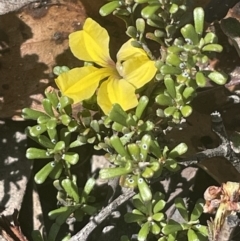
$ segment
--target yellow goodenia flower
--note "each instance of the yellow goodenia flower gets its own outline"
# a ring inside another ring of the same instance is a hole
[[[102,28],[99,24],[90,18],[87,18],[83,26],[83,30],[75,32],[69,35],[69,42],[70,48],[75,57],[79,58],[80,60],[93,62],[100,67],[90,66],[86,66],[78,68],[75,68],[58,76],[56,83],[63,94],[73,99],[75,103],[90,98],[98,88],[97,97],[97,102],[106,115],[108,114],[114,103],[120,104],[123,109],[127,110],[137,106],[138,101],[135,90],[141,87],[150,81],[154,76],[156,72],[155,62],[149,59],[145,51],[139,48],[136,48],[131,45],[131,39],[122,46],[117,55],[117,64],[112,60],[109,53],[109,36],[106,29]]]

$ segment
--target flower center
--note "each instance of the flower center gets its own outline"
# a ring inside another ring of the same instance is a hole
[[[116,69],[120,77],[123,77],[123,67],[121,63],[119,62],[117,62],[116,65]]]

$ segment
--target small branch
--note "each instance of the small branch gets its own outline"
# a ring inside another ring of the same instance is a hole
[[[88,237],[99,224],[104,221],[107,217],[111,215],[111,213],[121,205],[131,198],[136,193],[131,189],[127,189],[127,191],[122,194],[106,207],[95,217],[80,231],[72,237],[69,241],[86,241]]]

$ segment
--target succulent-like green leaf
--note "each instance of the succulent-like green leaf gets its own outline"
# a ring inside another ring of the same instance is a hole
[[[161,211],[161,209],[162,211],[165,206],[166,202],[167,201],[162,200],[158,200],[154,205],[153,210],[154,213],[157,213]]]
[[[223,48],[221,45],[217,44],[209,44],[205,45],[202,49],[202,51],[206,52],[204,51],[215,52],[222,52]]]
[[[205,76],[202,72],[198,71],[200,72],[197,72],[196,77],[196,82],[199,87],[205,87],[207,80]]]
[[[141,198],[144,202],[147,202],[151,201],[152,197],[152,194],[150,189],[148,185],[143,178],[138,178],[138,187]]]
[[[22,116],[24,119],[28,119],[37,120],[40,116],[49,117],[46,114],[40,111],[35,110],[28,108],[24,108],[22,111]]]
[[[119,154],[123,157],[125,157],[129,159],[131,159],[130,155],[129,154],[123,145],[120,138],[116,135],[114,135],[110,138],[110,142],[111,144],[118,154]]]
[[[198,220],[201,215],[203,212],[203,200],[199,199],[195,204],[195,205],[190,217],[190,221],[194,221]]]
[[[217,43],[218,39],[215,33],[209,32],[205,35],[204,39],[204,43],[207,44]]]
[[[173,75],[177,75],[182,73],[182,70],[178,67],[176,67],[168,65],[164,65],[160,68],[160,72],[164,75],[170,74]]]
[[[173,79],[172,80],[171,76],[167,75],[166,77],[165,75],[164,82],[164,83],[170,96],[174,99],[176,98],[176,92],[175,83]]]
[[[52,104],[50,100],[45,98],[44,100],[43,98],[42,104],[45,111],[49,116],[54,117],[55,116],[52,108]]]
[[[26,157],[29,159],[44,159],[53,158],[53,156],[48,154],[47,150],[43,149],[35,148],[28,148],[26,152]]]
[[[141,161],[145,161],[148,155],[149,150],[151,143],[152,140],[150,135],[144,135],[141,140],[140,149],[140,157]]]
[[[188,105],[186,105],[182,107],[180,111],[182,112],[180,113],[184,116],[182,117],[186,117],[185,118],[191,115],[192,111],[192,107]]]
[[[158,105],[167,106],[171,106],[173,105],[173,101],[171,97],[165,95],[165,94],[162,94],[158,95],[155,99],[156,103],[160,104]]]
[[[188,149],[187,145],[184,143],[180,143],[180,144],[175,147],[175,148],[170,151],[169,156],[169,157],[174,158],[175,158],[184,154]]]
[[[122,5],[122,2],[120,1],[112,1],[104,5],[100,8],[99,12],[101,16],[106,16],[112,13],[114,10]]]
[[[188,241],[194,241],[199,240],[198,236],[194,230],[193,229],[189,229],[187,233],[188,239]]]
[[[118,167],[120,168],[105,168],[101,169],[99,173],[100,177],[100,178],[104,179],[108,179],[116,177],[127,174],[131,172],[131,170],[129,170],[126,168]]]
[[[138,241],[146,241],[147,239],[148,233],[149,235],[150,227],[148,222],[147,222],[143,224],[138,234]]]
[[[175,206],[181,215],[183,219],[187,222],[188,222],[188,212],[185,204],[182,198],[176,198],[174,202],[175,202]]]
[[[198,7],[196,8],[195,8],[193,12],[194,20],[195,29],[198,35],[199,34],[201,36],[203,32],[204,22],[204,12],[203,8],[199,7]]]
[[[136,21],[136,27],[138,32],[142,34],[145,32],[145,20],[142,18],[138,18]]]
[[[60,162],[56,163],[56,164],[53,170],[50,172],[49,177],[53,179],[58,179],[60,176],[62,172],[63,168],[63,166],[61,162]]]
[[[164,214],[162,213],[156,213],[152,216],[153,220],[154,220],[159,222],[164,219]]]
[[[31,234],[32,240],[35,241],[44,241],[43,237],[42,236],[40,231],[38,230],[33,230]]]
[[[141,119],[143,113],[147,106],[149,102],[149,98],[146,96],[142,96],[139,100],[139,102],[135,112],[135,117],[136,115],[137,119]]]
[[[55,162],[51,162],[49,163],[48,163],[39,171],[35,174],[34,179],[37,184],[42,184],[47,178],[51,172],[55,167],[56,163],[55,165]]]
[[[150,18],[151,20],[151,18],[154,14],[154,13],[162,6],[158,3],[154,4],[148,5],[142,9],[141,13],[142,17],[146,19]]]
[[[126,121],[127,117],[127,114],[122,108],[119,104],[114,104],[112,109],[111,110],[109,114],[109,118],[113,121],[114,121],[122,125],[127,127]]]
[[[181,224],[171,219],[169,221],[162,229],[163,234],[167,235],[173,233],[177,232],[181,230],[182,230],[182,228]]]
[[[183,36],[185,39],[185,41],[189,41],[190,39],[190,44],[197,45],[199,41],[199,38],[197,33],[193,25],[192,24],[189,24],[185,25],[182,29],[181,27],[181,32]]]
[[[68,195],[69,196],[73,198],[76,203],[79,203],[79,199],[78,188],[73,182],[73,181],[68,178],[62,180],[61,184],[65,191]]]
[[[79,155],[77,153],[71,152],[66,152],[66,153],[62,155],[62,159],[63,159],[72,165],[74,165],[78,163],[79,159]]]
[[[140,214],[131,213],[127,213],[124,215],[124,219],[126,223],[139,222],[141,222],[147,219],[146,218],[144,215]]]
[[[226,74],[215,71],[211,72],[209,75],[208,73],[208,78],[210,79],[217,84],[222,85],[224,85],[226,82],[228,78],[228,76]]]

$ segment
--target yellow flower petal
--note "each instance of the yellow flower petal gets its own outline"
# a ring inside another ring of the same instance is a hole
[[[99,65],[103,67],[107,66],[112,62],[111,58],[109,54],[109,36],[106,29],[102,28],[99,24],[90,18],[87,18],[83,26],[83,30],[75,32],[69,35],[69,42],[70,48],[75,57],[79,58],[80,60],[94,62]]]
[[[133,58],[129,59],[122,63],[122,73],[123,78],[137,88],[137,89],[141,87],[150,81],[155,76],[157,69],[153,60],[152,62],[146,55],[142,55],[141,57]]]
[[[103,68],[99,69],[92,66],[86,66],[79,68],[75,68],[67,72],[63,73],[55,80],[58,87],[64,95],[65,95],[73,99],[75,103],[89,98],[92,96],[98,87],[100,81],[105,78],[112,74],[111,69],[105,68]]]
[[[105,114],[108,114],[110,111],[112,107],[112,104],[109,99],[108,95],[107,86],[109,82],[109,80],[105,81],[104,81],[99,88],[97,95],[97,102],[98,104]]]
[[[121,62],[133,57],[142,56],[146,56],[147,58],[147,55],[145,51],[143,49],[134,47],[131,44],[131,43],[133,40],[132,38],[122,45],[122,46],[118,52],[117,57],[118,62]]]
[[[109,113],[112,108],[113,104],[117,103],[121,105],[121,106],[124,110],[128,110],[136,106],[137,106],[138,102],[137,98],[135,94],[135,88],[130,84],[123,79],[118,79],[110,77],[108,80],[102,83],[99,89],[97,97],[97,101],[99,105],[105,114],[109,114]]]

